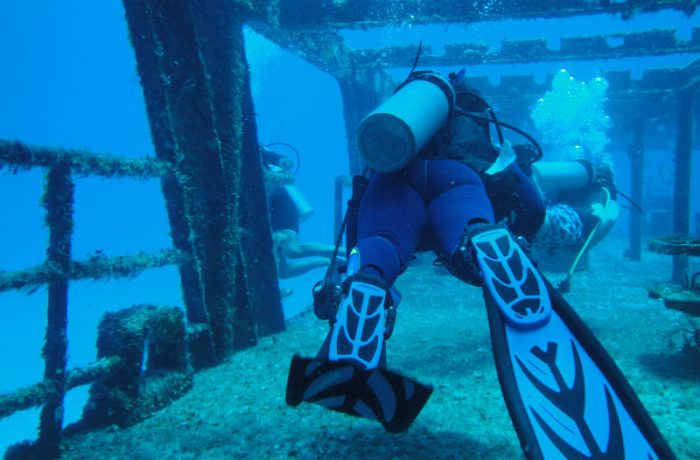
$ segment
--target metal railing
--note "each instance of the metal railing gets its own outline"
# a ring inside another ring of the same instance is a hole
[[[148,179],[159,178],[168,168],[153,158],[134,159],[93,153],[88,151],[30,146],[23,143],[0,140],[0,170],[6,169],[13,173],[34,168],[47,168],[43,200],[49,232],[46,262],[38,266],[15,272],[0,271],[0,291],[21,290],[30,293],[42,286],[48,286],[47,324],[42,355],[45,362],[44,378],[41,382],[0,396],[0,419],[18,411],[42,405],[38,439],[34,444],[11,448],[15,455],[28,455],[17,450],[32,449],[32,455],[42,459],[60,456],[60,442],[63,431],[62,409],[66,392],[78,386],[92,384],[91,396],[106,402],[83,414],[83,421],[93,426],[108,423],[123,425],[134,423],[183,394],[191,385],[191,371],[188,363],[184,314],[181,309],[174,307],[137,306],[106,315],[100,324],[98,334],[98,361],[83,368],[67,369],[67,340],[68,286],[71,281],[83,279],[108,279],[137,276],[146,269],[184,263],[189,257],[176,249],[165,249],[152,254],[141,253],[113,258],[98,253],[85,261],[72,260],[71,247],[73,228],[74,175]],[[158,405],[146,400],[138,387],[151,366],[170,371],[171,377],[165,385],[169,388],[160,392]],[[103,396],[116,388],[130,396],[130,412],[120,409],[127,401],[111,401]],[[143,410],[133,411],[140,404]]]

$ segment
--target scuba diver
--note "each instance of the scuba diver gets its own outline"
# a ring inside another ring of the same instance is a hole
[[[607,166],[603,165],[596,167],[586,159],[568,162],[542,162],[532,165],[533,178],[543,192],[547,208],[545,220],[537,236],[537,244],[550,253],[561,247],[574,250],[582,245],[585,238],[592,235],[591,245],[601,241],[610,231],[619,217],[620,209],[617,199],[612,170]]]
[[[541,155],[540,147],[526,133],[498,120],[490,105],[466,83],[464,69],[445,78],[433,71],[412,72],[391,97],[359,123],[357,144],[364,161],[374,172],[368,181],[362,176],[353,177],[353,193],[344,222],[348,254],[343,281],[330,267],[325,278],[314,287],[314,311],[320,319],[328,320],[331,327],[315,358],[292,357],[285,400],[292,406],[308,401],[335,411],[379,421],[389,433],[406,431],[429,398],[434,388],[390,370],[387,363],[386,347],[396,322],[400,296],[393,283],[408,266],[416,250],[432,249],[451,274],[471,285],[482,287],[488,314],[493,349],[502,391],[524,452],[529,459],[572,458],[673,458],[673,454],[619,369],[574,311],[538,270],[529,257],[529,246],[546,221],[546,206],[535,181],[527,173],[532,164],[518,164],[516,152],[503,135],[502,127],[513,129],[532,141]],[[492,128],[499,139],[492,141]]]
[[[294,184],[294,178],[300,164],[300,157],[298,152],[292,145],[281,143],[273,143],[260,147],[268,199],[273,242],[273,250],[277,264],[278,275],[282,280],[298,276],[314,269],[329,266],[334,249],[334,245],[322,243],[299,243],[298,238],[300,224],[312,215],[313,209],[299,189]],[[293,161],[287,157],[268,149],[275,145],[285,145],[292,149],[297,155],[296,169]],[[285,297],[291,294],[291,290],[283,289],[281,294]]]
[[[533,144],[518,144],[513,146],[517,160],[528,177],[531,177],[539,190],[546,207],[545,218],[533,241],[532,248],[535,255],[551,257],[556,256],[571,257],[557,252],[561,249],[575,254],[565,279],[557,285],[558,291],[565,293],[569,291],[571,278],[582,256],[592,247],[608,235],[620,216],[620,211],[612,168],[606,164],[595,165],[590,161],[583,159],[568,161],[532,161],[540,155],[537,149]]]

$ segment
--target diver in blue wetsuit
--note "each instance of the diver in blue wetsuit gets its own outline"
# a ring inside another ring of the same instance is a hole
[[[347,238],[348,256],[347,277],[341,286],[326,295],[321,286],[316,293],[315,309],[317,316],[330,320],[332,328],[318,354],[318,359],[327,362],[350,362],[366,370],[378,369],[386,370],[385,341],[391,335],[399,296],[392,284],[407,267],[416,250],[433,250],[448,270],[461,280],[476,285],[482,285],[482,277],[469,241],[473,233],[490,228],[498,222],[504,222],[516,238],[528,242],[534,237],[545,218],[545,206],[536,185],[519,167],[513,150],[498,128],[498,145],[491,138],[491,126],[497,118],[488,103],[475,91],[466,86],[463,73],[450,75],[449,81],[432,72],[416,72],[398,88],[394,96],[364,120],[359,129],[358,142],[364,160],[374,171],[359,201],[350,212]],[[404,430],[417,414],[431,391],[412,381],[411,400],[399,405],[407,411],[381,420],[389,431]],[[386,372],[383,377],[405,387],[408,380]],[[357,415],[358,409],[353,406],[334,409]],[[417,105],[421,109],[418,117],[412,117]]]
[[[329,273],[314,289],[314,307],[317,317],[329,320],[331,328],[315,358],[292,357],[285,400],[293,407],[306,400],[346,414],[378,420],[391,433],[407,430],[434,389],[388,369],[386,361],[386,343],[393,330],[400,296],[392,284],[407,267],[416,249],[432,249],[450,272],[463,281],[483,288],[496,364],[504,397],[526,456],[531,459],[576,458],[675,458],[621,372],[573,310],[538,271],[528,255],[528,246],[545,222],[546,208],[538,187],[518,163],[516,153],[501,133],[501,125],[522,132],[499,121],[488,103],[465,85],[462,71],[445,79],[433,72],[413,72],[391,98],[364,119],[358,130],[358,146],[366,164],[375,171],[367,183],[354,178],[354,190],[364,190],[362,194],[353,193],[346,218],[348,255],[345,280],[340,283]],[[498,143],[490,137],[491,126],[497,129]]]
[[[450,85],[453,91],[455,109],[472,116],[452,116],[408,165],[396,171],[375,173],[372,177],[361,201],[358,219],[356,249],[360,256],[359,272],[379,276],[389,287],[407,266],[417,248],[433,250],[450,271],[461,279],[478,283],[458,250],[466,231],[475,226],[505,221],[512,233],[531,241],[545,220],[545,206],[539,191],[531,178],[524,174],[514,157],[498,171],[489,170],[499,158],[499,150],[492,141],[489,126],[492,115],[491,107],[473,90],[466,86],[462,75],[452,74]]]
[[[359,272],[380,277],[389,287],[407,267],[413,254],[419,246],[433,250],[450,271],[461,279],[471,282],[476,282],[458,250],[466,231],[476,226],[495,223],[507,218],[512,232],[529,240],[534,237],[544,220],[545,206],[532,181],[524,175],[516,163],[512,163],[496,177],[485,177],[467,164],[453,159],[433,159],[423,154],[406,168],[398,172],[374,174],[360,204],[358,220],[358,238],[356,249],[360,258]],[[484,145],[490,145],[487,138],[483,138]],[[508,181],[509,187],[501,186]]]

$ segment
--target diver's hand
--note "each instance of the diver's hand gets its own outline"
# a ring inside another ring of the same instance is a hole
[[[620,206],[616,201],[610,200],[606,206],[600,203],[591,204],[591,211],[590,215],[595,217],[598,221],[594,228],[596,232],[590,244],[595,244],[604,238],[611,230],[618,219],[620,214]]]
[[[591,205],[591,214],[599,219],[602,223],[610,221],[615,222],[619,217],[620,213],[620,209],[619,204],[615,201],[611,201],[605,206],[601,203],[595,203]]]

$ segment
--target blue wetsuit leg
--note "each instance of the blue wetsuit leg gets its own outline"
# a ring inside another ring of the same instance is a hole
[[[358,218],[358,238],[357,247],[360,259],[360,271],[380,276],[388,285],[392,285],[400,273],[407,267],[416,248],[425,224],[425,206],[422,199],[417,192],[408,182],[403,171],[393,173],[378,173],[373,176],[362,198]]]
[[[494,214],[482,181],[476,172],[462,163],[451,160],[417,160],[405,171],[387,174],[377,173],[371,180],[361,202],[358,221],[358,248],[360,255],[360,271],[381,276],[390,286],[408,265],[421,237],[425,231],[426,242],[444,261],[448,261],[457,248],[466,226],[475,223],[494,223]]]
[[[455,251],[467,226],[477,223],[494,223],[494,213],[482,181],[478,174],[465,164],[451,160],[420,160],[413,165],[409,172],[411,183],[424,199],[427,207],[426,236],[431,247],[443,261],[448,262]]]

